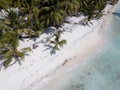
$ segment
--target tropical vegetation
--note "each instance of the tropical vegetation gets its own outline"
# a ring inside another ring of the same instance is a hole
[[[110,4],[112,5],[116,4],[118,0],[0,0],[0,12],[3,12],[4,10],[4,17],[2,17],[0,16],[0,49],[0,66],[3,67],[7,68],[8,66],[12,65],[17,62],[19,62],[22,60],[24,60],[25,52],[26,51],[30,51],[30,49],[31,48],[27,47],[21,50],[18,50],[19,42],[19,40],[24,40],[22,39],[29,38],[38,37],[43,33],[45,28],[52,26],[56,27],[57,28],[63,23],[66,16],[78,15],[78,13],[86,16],[87,18],[86,17],[87,22],[95,18],[97,19],[101,17],[102,15],[102,11],[106,5],[106,4]],[[55,40],[53,41],[49,41],[51,42],[49,43],[54,45],[54,49],[58,49],[65,44],[66,44],[66,40],[60,40],[60,32],[54,34],[55,38]]]

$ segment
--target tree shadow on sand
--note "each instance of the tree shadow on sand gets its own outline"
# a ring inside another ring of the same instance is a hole
[[[50,50],[50,53],[51,55],[56,54],[56,51],[52,45],[43,45],[47,48],[43,50],[45,51],[48,50]]]

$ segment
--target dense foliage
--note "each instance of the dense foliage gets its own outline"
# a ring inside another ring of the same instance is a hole
[[[87,16],[86,20],[89,21],[94,18],[98,19],[99,18],[101,17],[102,13],[102,11],[106,5],[107,3],[114,5],[119,0],[0,0],[0,8],[1,12],[3,11],[7,12],[6,13],[2,19],[1,17],[0,24],[0,56],[1,66],[4,66],[5,68],[17,62],[19,62],[24,59],[24,51],[28,50],[29,52],[31,48],[27,47],[21,50],[18,50],[19,40],[26,38],[39,37],[39,36],[44,30],[44,28],[51,26],[60,27],[58,26],[64,22],[64,18],[69,15],[78,15],[78,11],[81,15],[82,14]],[[61,33],[56,33],[55,36],[55,41],[51,41],[52,44],[54,44],[54,48],[58,50],[58,46],[62,46],[67,42],[64,40],[59,41],[60,36],[59,34]]]

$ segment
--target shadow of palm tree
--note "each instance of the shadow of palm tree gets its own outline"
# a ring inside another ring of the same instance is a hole
[[[44,51],[49,50],[50,50],[50,54],[52,55],[56,53],[56,52],[53,46],[51,45],[43,45],[48,48],[44,49]]]
[[[55,33],[56,29],[57,28],[51,27],[49,27],[45,29],[43,33],[45,33],[49,35],[50,33],[50,35],[54,33]]]

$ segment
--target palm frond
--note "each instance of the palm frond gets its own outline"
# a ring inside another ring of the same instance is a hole
[[[60,47],[64,47],[62,46],[67,43],[67,41],[63,39],[64,40],[62,40],[58,43]]]

